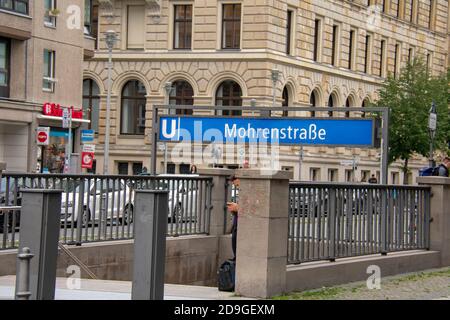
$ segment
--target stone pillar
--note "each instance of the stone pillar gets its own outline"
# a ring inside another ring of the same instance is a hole
[[[430,250],[435,250],[441,252],[441,266],[450,266],[450,178],[440,177],[432,177],[418,177],[416,182],[420,185],[427,185],[431,186],[431,195],[430,214],[431,218],[430,227]]]
[[[30,272],[29,279],[31,295],[30,300],[54,300],[58,251],[58,244],[60,228],[61,198],[62,190],[36,189],[22,189],[22,204],[20,224],[20,229],[19,252],[22,252],[25,247],[29,248],[34,256],[30,264]],[[19,279],[24,276],[17,272],[17,278]],[[18,264],[16,270],[20,271]]]
[[[236,294],[249,297],[266,298],[283,293],[286,288],[287,246],[288,229],[289,181],[292,177],[292,172],[282,171],[270,171],[241,169],[236,171],[236,175],[240,180],[239,201],[236,270]]]
[[[204,169],[198,169],[198,173],[201,175],[213,177],[212,200],[212,206],[210,224],[210,235],[216,235],[216,236],[225,234],[225,220],[228,216],[226,205],[227,198],[227,194],[231,194],[231,189],[225,187],[228,183],[228,179],[234,174],[234,170],[218,168],[206,168]]]

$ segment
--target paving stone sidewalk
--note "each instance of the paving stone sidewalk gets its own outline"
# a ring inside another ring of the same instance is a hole
[[[428,270],[421,272],[411,273],[381,278],[381,289],[368,289],[365,281],[338,286],[296,293],[293,293],[275,298],[279,299],[320,300],[450,300],[450,268],[445,268]]]

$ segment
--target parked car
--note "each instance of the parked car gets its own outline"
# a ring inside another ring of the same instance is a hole
[[[106,221],[118,218],[120,223],[127,224],[133,222],[134,200],[134,191],[130,185],[126,184],[125,180],[97,180],[93,179],[89,181],[85,180],[83,185],[72,180],[63,182],[63,190],[61,204],[61,221],[69,223],[74,222],[74,224],[78,224],[78,216],[81,211],[82,215],[81,220],[83,226],[100,221]],[[80,197],[81,191],[83,195],[81,200]]]
[[[2,177],[0,181],[0,207],[17,206],[21,206],[22,202],[22,196],[20,192],[20,188],[26,188],[26,186],[21,183],[17,183],[17,190],[13,179],[7,179],[6,177]],[[6,210],[0,213],[0,233],[4,232],[5,228],[7,228],[8,232],[11,232],[13,228],[18,228],[20,225],[20,210]],[[7,216],[7,221],[4,220]]]
[[[289,196],[289,217],[303,216],[308,217],[306,216],[314,215],[314,217],[318,217],[319,213],[326,216],[328,211],[328,193],[325,189],[321,195],[318,191],[314,192],[310,192],[306,189],[301,188],[297,189],[291,189]]]
[[[159,182],[159,189],[164,190],[164,189],[169,191],[168,198],[168,219],[172,222],[178,221],[179,222],[196,221],[199,207],[198,184],[195,180],[183,179],[183,177],[199,177],[198,174],[162,174],[157,176],[163,178]],[[171,178],[169,179],[163,179],[165,178]]]

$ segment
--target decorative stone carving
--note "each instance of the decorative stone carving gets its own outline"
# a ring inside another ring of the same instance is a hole
[[[148,16],[159,18],[161,15],[161,0],[145,0],[147,6],[148,12]]]
[[[101,16],[106,18],[107,20],[108,18],[108,23],[111,23],[113,18],[114,18],[114,0],[98,0],[99,6],[99,11]]]

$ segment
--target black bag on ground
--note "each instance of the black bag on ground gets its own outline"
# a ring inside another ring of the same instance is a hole
[[[235,262],[230,260],[226,260],[228,261],[223,262],[220,267],[217,273],[218,275],[218,290],[221,291],[234,291],[235,283]]]

